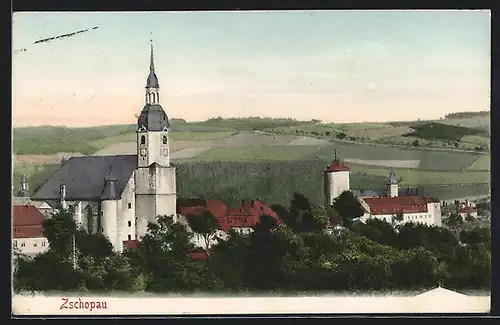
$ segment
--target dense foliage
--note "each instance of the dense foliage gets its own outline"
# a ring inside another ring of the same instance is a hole
[[[379,220],[370,220],[365,224],[357,221],[358,208],[347,191],[331,210],[315,205],[305,196],[295,193],[287,206],[274,206],[283,223],[279,226],[269,217],[264,217],[252,233],[245,235],[230,231],[228,239],[213,246],[207,260],[192,260],[187,253],[197,251],[189,241],[191,235],[183,224],[173,222],[169,216],[159,216],[156,223],[149,225],[148,232],[137,249],[119,254],[112,252],[109,242],[101,235],[89,235],[76,228],[69,214],[64,211],[57,213],[45,223],[45,232],[50,244],[50,250],[31,260],[20,256],[15,262],[14,291],[36,291],[61,290],[96,291],[103,290],[169,292],[260,292],[277,293],[313,291],[360,291],[419,290],[434,287],[440,282],[450,289],[486,289],[490,287],[491,235],[486,229],[474,229],[461,232],[458,237],[444,228],[410,224],[395,226]],[[343,232],[332,235],[324,230],[329,219],[347,227]],[[212,225],[198,224],[200,231],[210,232]],[[73,239],[76,247],[76,267],[73,267]]]
[[[450,125],[439,123],[431,122],[429,123],[421,123],[410,126],[414,131],[410,133],[405,134],[405,136],[417,137],[422,139],[433,140],[442,140],[459,141],[462,137],[470,135],[479,135],[485,133],[484,130],[465,127],[461,126]]]

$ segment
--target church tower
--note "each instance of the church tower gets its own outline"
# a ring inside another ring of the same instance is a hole
[[[398,195],[399,190],[398,181],[397,177],[393,169],[391,169],[389,177],[388,176],[386,185],[387,191],[387,196],[390,197],[397,197]]]
[[[157,215],[176,215],[176,188],[175,167],[170,165],[169,137],[169,120],[167,115],[160,104],[160,87],[155,71],[153,45],[151,41],[149,76],[148,74],[145,90],[145,104],[138,118],[137,127],[137,169],[135,173],[136,203],[136,237],[141,237],[146,233],[148,222],[155,222]]]

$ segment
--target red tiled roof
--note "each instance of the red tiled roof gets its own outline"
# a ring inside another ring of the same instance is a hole
[[[30,205],[14,205],[13,208],[13,238],[37,238],[44,237],[44,233],[43,222],[45,219],[44,215],[34,206]]]
[[[370,210],[372,215],[378,215],[395,214],[399,212],[406,213],[422,213],[427,212],[427,203],[435,203],[436,199],[427,197],[419,196],[405,196],[401,197],[389,197],[367,198],[362,199],[370,206]]]
[[[42,225],[45,218],[43,214],[35,206],[29,205],[17,205],[13,207],[13,225],[15,226],[38,225]]]
[[[243,201],[239,207],[234,209],[229,209],[221,200],[180,200],[178,207],[179,214],[186,216],[189,214],[198,215],[207,210],[211,212],[219,221],[220,229],[226,232],[231,228],[246,227],[253,228],[259,222],[262,215],[268,215],[276,219],[279,225],[279,218],[275,212],[262,202],[258,200],[249,201]]]
[[[344,171],[348,171],[352,170],[341,161],[337,159],[338,160],[334,160],[330,165],[326,167],[325,172],[336,172]]]
[[[139,245],[139,241],[137,240],[125,240],[124,239],[123,244],[127,249],[137,249]]]
[[[475,209],[469,206],[464,206],[466,207],[463,207],[459,209],[459,213],[475,213],[476,211]]]
[[[196,260],[204,260],[208,259],[208,256],[206,252],[191,252],[190,255],[191,259]]]

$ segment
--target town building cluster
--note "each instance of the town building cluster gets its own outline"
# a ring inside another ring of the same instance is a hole
[[[66,209],[71,212],[76,223],[91,233],[102,233],[109,239],[116,251],[120,252],[127,248],[134,248],[145,234],[149,222],[154,222],[158,215],[168,215],[189,227],[185,216],[200,214],[204,211],[208,211],[219,220],[220,228],[215,236],[224,239],[230,229],[243,233],[250,233],[265,214],[279,221],[277,214],[260,200],[242,201],[239,207],[231,208],[219,200],[179,199],[176,192],[176,169],[170,162],[169,133],[170,127],[169,118],[160,104],[160,88],[154,65],[153,48],[151,44],[150,69],[145,88],[145,104],[137,120],[137,153],[133,155],[71,157],[30,197],[26,176],[21,181],[21,188],[13,199],[13,248],[22,254],[35,255],[48,249],[48,243],[43,234],[43,220],[59,209]],[[389,176],[385,193],[349,189],[350,168],[337,158],[324,170],[325,203],[331,205],[343,191],[350,191],[355,194],[365,211],[361,221],[376,218],[391,222],[396,215],[402,215],[402,222],[418,222],[430,225],[441,225],[440,200],[430,198],[410,189],[399,189],[398,179],[392,170]],[[204,239],[195,234],[193,243],[202,248],[207,248]],[[472,206],[463,206],[463,213],[475,214]]]

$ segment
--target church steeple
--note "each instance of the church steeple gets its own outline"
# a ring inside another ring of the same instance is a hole
[[[155,73],[154,56],[154,51],[153,44],[152,40],[149,41],[151,42],[150,49],[150,68],[149,66],[150,71],[147,80],[146,89],[146,93],[151,93],[153,92],[158,93],[159,88],[160,88],[159,84],[158,79]],[[159,98],[155,99],[153,95],[152,101],[156,101],[153,103],[155,103],[159,102]]]

